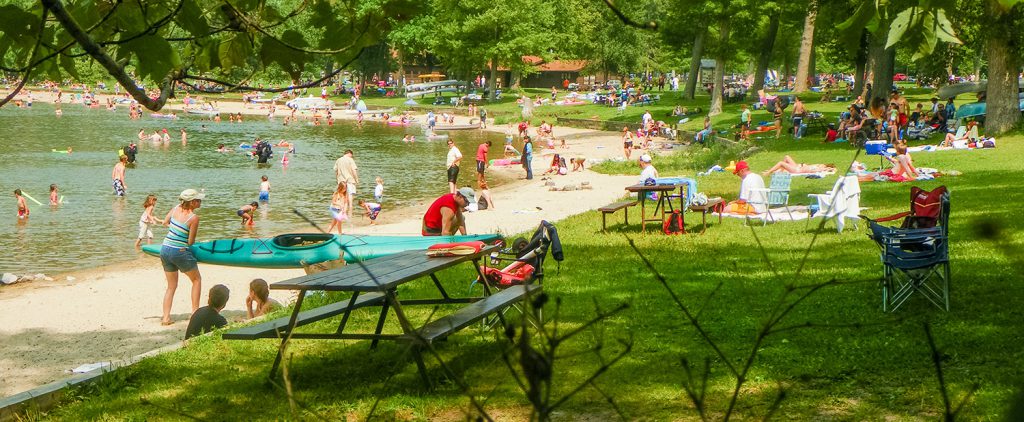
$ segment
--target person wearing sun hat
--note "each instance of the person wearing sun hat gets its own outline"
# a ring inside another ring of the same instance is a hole
[[[759,214],[767,211],[766,202],[763,192],[756,189],[765,189],[765,184],[763,178],[758,174],[751,171],[747,162],[741,160],[736,163],[733,173],[742,179],[740,189],[740,193],[738,199],[729,203],[726,207],[726,212],[737,214]]]
[[[462,235],[466,235],[466,226],[464,212],[469,203],[476,203],[475,191],[470,187],[461,187],[456,192],[442,195],[431,204],[423,218],[421,232],[422,236],[442,236],[455,235],[457,230]]]
[[[655,179],[659,178],[657,170],[652,163],[652,157],[648,154],[643,154],[638,161],[641,168],[640,179],[641,184],[645,183],[649,179]]]
[[[190,314],[194,313],[199,308],[201,291],[201,277],[196,260],[191,250],[191,246],[195,241],[199,225],[199,216],[194,212],[200,207],[205,194],[194,189],[185,189],[179,196],[180,204],[169,211],[164,221],[168,228],[168,233],[162,244],[160,255],[162,265],[167,283],[167,287],[163,301],[161,325],[173,325],[170,313],[178,281],[178,271],[185,273],[192,282],[191,297],[192,308]]]

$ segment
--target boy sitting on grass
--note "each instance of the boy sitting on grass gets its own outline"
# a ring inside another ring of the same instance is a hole
[[[224,327],[228,322],[220,313],[226,305],[230,293],[228,288],[222,284],[218,284],[211,288],[208,295],[208,306],[201,307],[194,312],[190,318],[189,322],[185,335],[186,340],[217,328]]]

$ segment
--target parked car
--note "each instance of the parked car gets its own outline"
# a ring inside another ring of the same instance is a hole
[[[902,73],[896,73],[893,77],[893,81],[901,82],[902,81],[906,81],[907,79],[907,75]]]

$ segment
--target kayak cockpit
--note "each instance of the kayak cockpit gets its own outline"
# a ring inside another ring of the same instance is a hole
[[[272,239],[273,245],[280,248],[295,249],[302,249],[322,246],[326,243],[334,240],[335,236],[331,234],[311,233],[303,233],[299,234],[284,234],[277,236]]]

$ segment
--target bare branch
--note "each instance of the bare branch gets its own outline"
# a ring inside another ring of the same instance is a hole
[[[171,22],[174,16],[178,14],[182,8],[185,0],[179,0],[178,4],[174,10],[164,17],[152,24],[149,24],[147,28],[134,35],[116,40],[99,42],[98,44],[101,46],[124,44],[146,35],[155,34],[157,30]]]
[[[658,26],[657,22],[651,21],[645,24],[637,23],[628,17],[610,0],[603,0],[607,7],[626,25],[645,30],[657,30]]]

